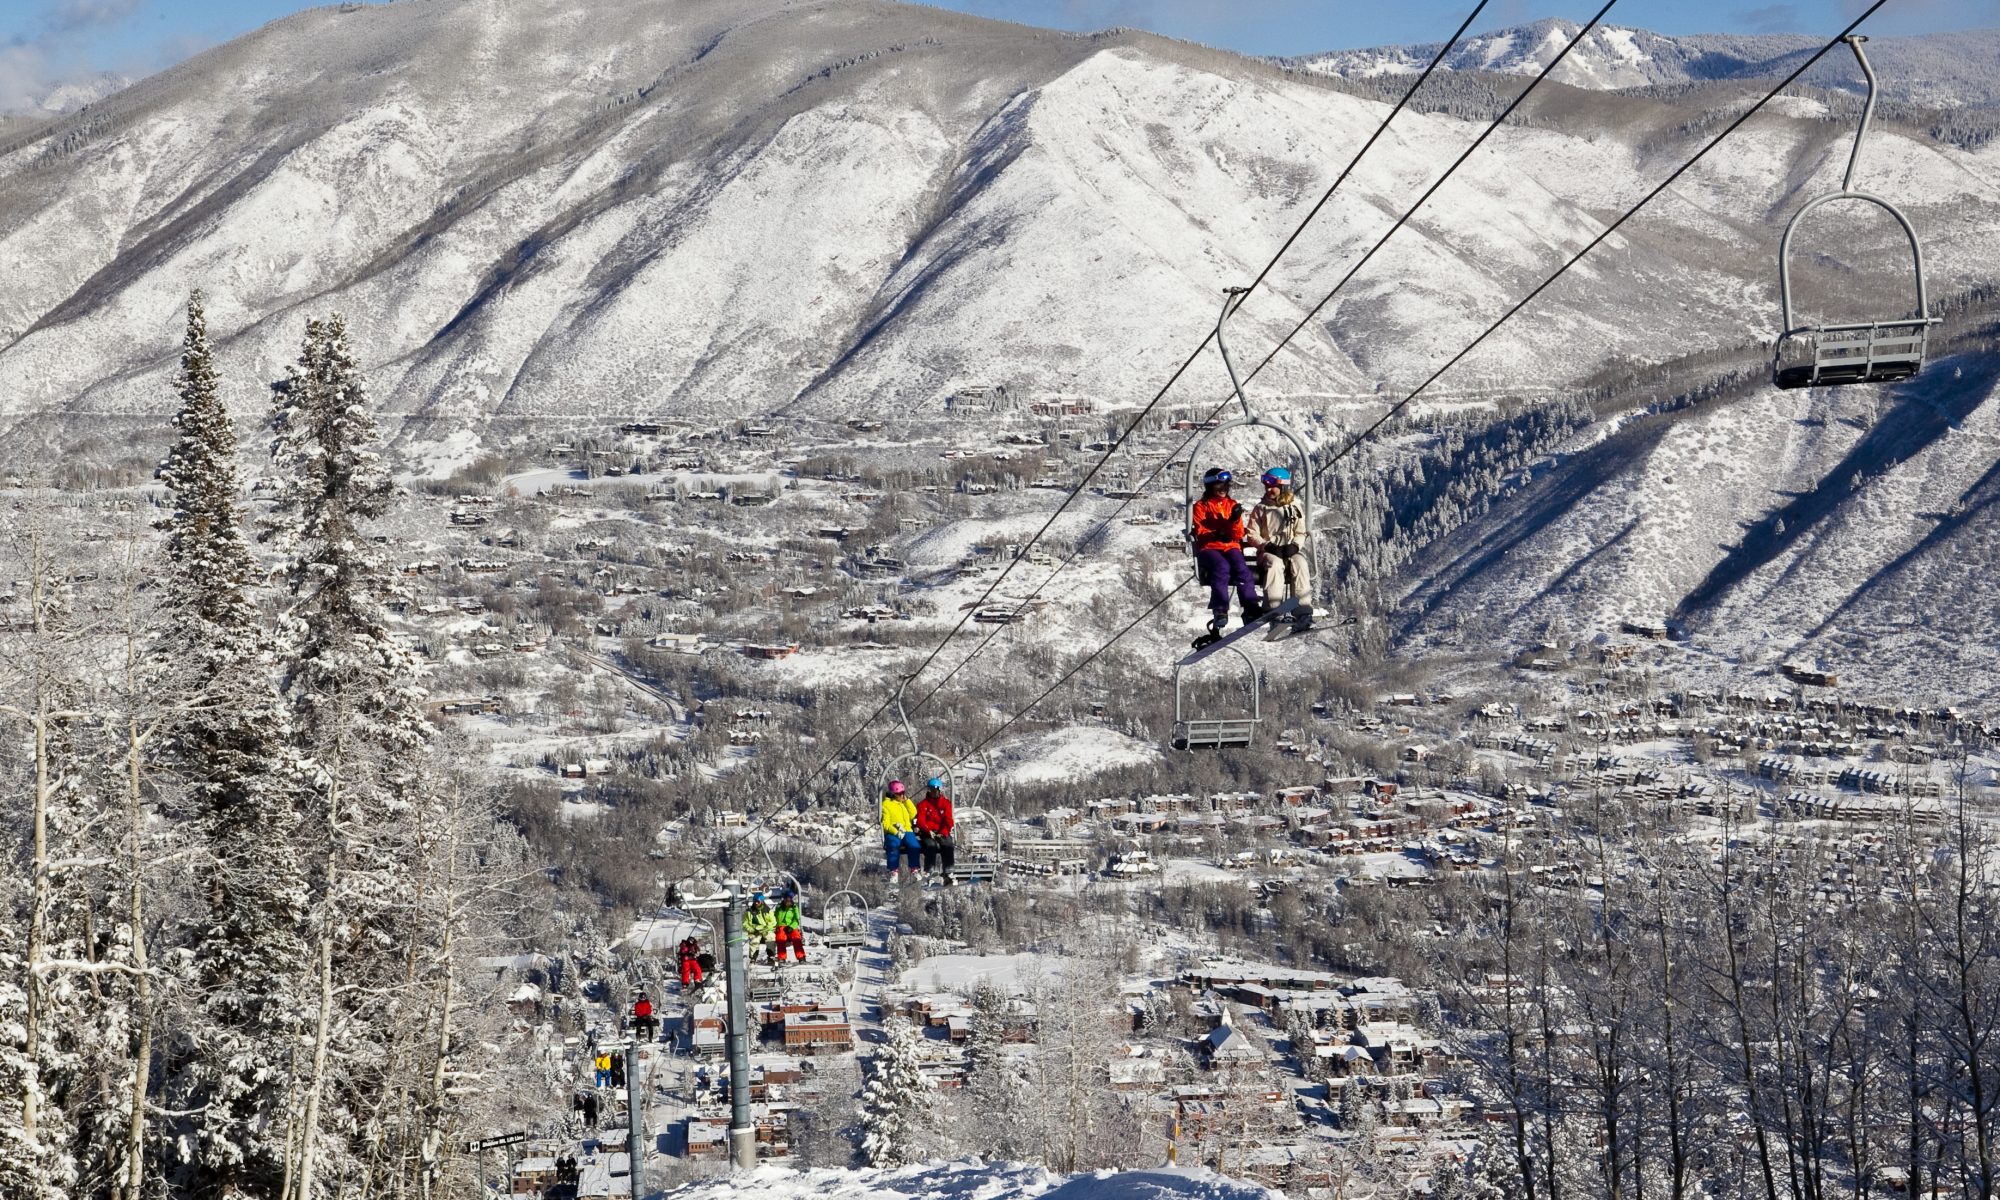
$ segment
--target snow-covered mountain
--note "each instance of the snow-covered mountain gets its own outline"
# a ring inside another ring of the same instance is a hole
[[[36,116],[57,116],[70,114],[113,94],[130,85],[133,81],[128,75],[105,71],[78,79],[60,81],[50,85],[37,96],[21,115]]]
[[[293,353],[304,315],[341,308],[407,447],[447,466],[497,427],[596,417],[931,411],[967,383],[1088,394],[1111,406],[1141,401],[1211,323],[1220,287],[1247,279],[1386,111],[1384,106],[1258,61],[1136,34],[1078,37],[875,0],[717,0],[697,6],[590,0],[543,5],[442,1],[301,12],[0,147],[0,423],[16,429],[16,452],[158,434],[186,290],[203,286],[237,404],[253,407]],[[1539,120],[1495,137],[1262,380],[1338,422],[1425,373],[1666,172],[1690,143],[1687,110],[1648,100],[1599,109],[1586,93],[1553,87]],[[1583,377],[1610,358],[1657,359],[1767,336],[1775,228],[1800,193],[1839,170],[1840,131],[1814,119],[1762,118],[1450,378],[1446,392],[1532,394]],[[1245,351],[1274,343],[1477,128],[1444,116],[1407,115],[1239,318]],[[1869,185],[1910,208],[1933,245],[1940,295],[1995,275],[1996,156],[1890,134],[1873,151]],[[1215,395],[1212,363],[1193,394]]]
[[[1725,80],[1777,79],[1792,71],[1822,43],[1820,38],[1797,35],[1704,35],[1673,37],[1636,29],[1601,24],[1582,41],[1553,76],[1578,88],[1612,89]],[[1872,39],[1868,49],[1889,98],[1946,107],[1992,103],[2000,99],[2000,30]],[[1554,59],[1581,26],[1577,22],[1551,19],[1466,38],[1445,60],[1444,69],[1516,75],[1535,75]],[[1351,78],[1387,78],[1418,73],[1436,53],[1441,43],[1337,51],[1285,60],[1299,68]],[[1863,84],[1845,50],[1812,67],[1804,82],[1824,87],[1859,90]]]
[[[1212,323],[1220,288],[1248,280],[1387,110],[1339,81],[1136,33],[1078,37],[879,0],[717,0],[673,7],[633,0],[441,1],[302,12],[0,145],[0,423],[14,459],[147,453],[161,441],[186,292],[203,287],[232,404],[258,416],[309,315],[342,309],[408,466],[445,472],[494,442],[603,419],[936,413],[958,388],[1003,383],[1014,396],[1085,393],[1109,409],[1141,403]],[[1990,373],[1977,359],[1879,399],[1910,430],[1948,409],[1959,422],[1885,450],[1856,397],[1753,396],[1589,434],[1528,489],[1410,564],[1410,638],[1513,637],[1562,613],[1580,631],[1633,615],[1675,614],[1692,628],[1737,609],[1775,615],[1794,641],[1876,637],[1915,605],[1928,570],[1984,550],[1978,444]],[[1717,122],[1705,102],[1555,86],[1492,140],[1257,382],[1323,444],[1423,377],[1677,165]],[[1555,394],[1607,367],[1753,349],[1773,332],[1776,232],[1803,196],[1837,182],[1847,131],[1803,103],[1756,119],[1458,369],[1433,394],[1447,408]],[[1272,345],[1481,127],[1446,115],[1406,113],[1236,321],[1246,359]],[[1929,249],[1935,299],[2000,278],[2000,144],[1967,151],[1903,126],[1883,130],[1863,168],[1864,184],[1910,211]],[[1840,315],[1908,304],[1889,231],[1832,217],[1800,248],[1800,290]],[[1662,43],[1610,30],[1603,55],[1660,56]],[[1209,360],[1175,398],[1216,399],[1222,373]],[[1481,62],[1516,67],[1534,56],[1519,46]]]

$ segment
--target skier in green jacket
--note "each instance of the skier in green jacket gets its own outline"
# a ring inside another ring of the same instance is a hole
[[[776,962],[785,962],[788,949],[795,951],[797,962],[804,963],[805,957],[801,912],[797,896],[788,894],[781,898],[774,913]]]

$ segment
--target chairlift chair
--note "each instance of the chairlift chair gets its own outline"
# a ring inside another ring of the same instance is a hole
[[[1215,329],[1218,348],[1243,415],[1201,430],[1190,444],[1184,476],[1184,533],[1198,582],[1200,578],[1200,562],[1194,546],[1193,508],[1200,495],[1198,468],[1201,449],[1209,440],[1232,429],[1251,427],[1270,429],[1287,441],[1296,463],[1293,477],[1304,514],[1304,546],[1308,570],[1316,588],[1321,580],[1314,549],[1313,465],[1305,441],[1290,427],[1262,415],[1249,402],[1226,341],[1226,324],[1247,296],[1248,288],[1225,289],[1225,301]],[[1186,717],[1182,670],[1193,663],[1186,658],[1176,663],[1173,674],[1175,701],[1174,725],[1169,745],[1180,750],[1245,748],[1252,744],[1260,715],[1261,676],[1255,665],[1239,646],[1225,646],[1243,660],[1248,670],[1251,693],[1251,714],[1247,717],[1198,719]]]
[[[1006,870],[1002,824],[996,815],[978,805],[979,795],[983,793],[985,776],[982,776],[980,789],[969,803],[954,805],[958,828],[962,829],[967,819],[982,821],[990,828],[991,853],[981,853],[970,841],[961,841],[951,872],[952,879],[957,882],[987,882],[1004,886]]]
[[[843,890],[827,897],[822,907],[820,919],[823,927],[819,935],[820,943],[829,948],[858,946],[865,943],[867,934],[866,901],[858,892]]]
[[[1248,716],[1221,718],[1191,718],[1185,714],[1186,696],[1183,680],[1183,671],[1190,665],[1187,661],[1177,662],[1173,671],[1174,701],[1174,722],[1170,745],[1177,750],[1215,750],[1247,748],[1253,743],[1256,728],[1261,719],[1260,674],[1255,664],[1240,646],[1231,645],[1223,648],[1241,659],[1248,673],[1250,684],[1250,711]]]
[[[1867,80],[1868,92],[1840,190],[1809,200],[1789,221],[1781,239],[1779,261],[1782,330],[1774,347],[1773,382],[1782,389],[1849,384],[1887,383],[1912,377],[1922,370],[1929,326],[1938,320],[1930,317],[1922,247],[1908,218],[1887,199],[1855,189],[1854,180],[1877,100],[1878,79],[1861,46],[1868,38],[1852,34],[1846,38]],[[1791,282],[1790,255],[1794,235],[1803,218],[1824,205],[1843,200],[1873,205],[1889,214],[1899,224],[1908,241],[1914,265],[1915,316],[1842,324],[1799,325],[1795,316]]]

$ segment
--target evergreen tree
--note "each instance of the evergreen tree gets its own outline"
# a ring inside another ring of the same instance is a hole
[[[0,943],[0,1195],[21,1200],[66,1200],[74,1175],[74,1163],[63,1146],[61,1123],[49,1119],[43,1084],[45,1057],[29,1046],[29,1004],[27,990],[19,981],[26,976],[18,949]]]
[[[209,852],[201,873],[206,911],[188,936],[195,1010],[177,1045],[166,1049],[175,1066],[170,1108],[186,1114],[175,1142],[184,1159],[186,1192],[194,1196],[276,1196],[284,1175],[286,1105],[304,951],[302,932],[305,892],[297,851],[296,770],[283,705],[268,679],[249,587],[255,567],[240,527],[233,426],[220,399],[199,292],[190,297],[175,424],[180,434],[160,472],[173,503],[165,523],[164,626],[154,649],[155,665],[168,686],[198,681],[203,703],[184,712],[163,732],[164,764],[180,777],[188,812]]]
[[[275,395],[272,464],[281,489],[261,533],[282,552],[277,574],[287,600],[280,626],[279,674],[299,754],[313,763],[308,846],[314,915],[309,924],[314,958],[308,1061],[294,1143],[299,1146],[296,1196],[311,1198],[325,1168],[351,1175],[363,1157],[323,1143],[330,1124],[380,1144],[383,1104],[399,1090],[387,1077],[396,1062],[411,1060],[392,1046],[416,944],[406,923],[420,817],[424,698],[413,657],[390,637],[385,614],[397,588],[363,522],[385,514],[395,490],[376,450],[377,428],[339,314],[307,323],[302,354]]]
[[[1025,1114],[1030,1097],[1027,1083],[1015,1058],[1006,1051],[1005,1035],[1011,1002],[1007,995],[989,982],[982,981],[972,993],[973,1018],[969,1054],[971,1069],[959,1104],[958,1143],[964,1149],[975,1151],[992,1160],[1022,1161],[1039,1150],[1031,1123],[1017,1119],[995,1119],[1002,1114]]]
[[[869,1165],[881,1167],[903,1166],[926,1158],[934,1132],[935,1085],[921,1070],[920,1035],[908,1022],[898,1018],[887,1021],[888,1045],[875,1059],[874,1072],[861,1093],[862,1155]]]

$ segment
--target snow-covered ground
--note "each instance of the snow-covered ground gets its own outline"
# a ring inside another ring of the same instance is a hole
[[[1262,1186],[1197,1169],[1169,1169],[1060,1176],[1038,1166],[1005,1163],[985,1164],[969,1159],[914,1164],[903,1168],[850,1171],[819,1169],[797,1171],[768,1165],[745,1174],[689,1185],[668,1193],[675,1200],[850,1200],[1271,1200],[1277,1195]]]
[[[998,777],[1014,783],[1043,783],[1067,779],[1080,779],[1099,772],[1125,766],[1142,766],[1161,762],[1164,756],[1158,743],[1144,741],[1113,729],[1086,725],[1074,725],[1005,744],[990,752]]]
[[[985,982],[1006,992],[1021,993],[1031,985],[1062,974],[1066,964],[1060,957],[1029,952],[1005,955],[981,955],[951,954],[930,956],[903,970],[897,984],[905,990],[950,991],[966,994],[978,983]]]

